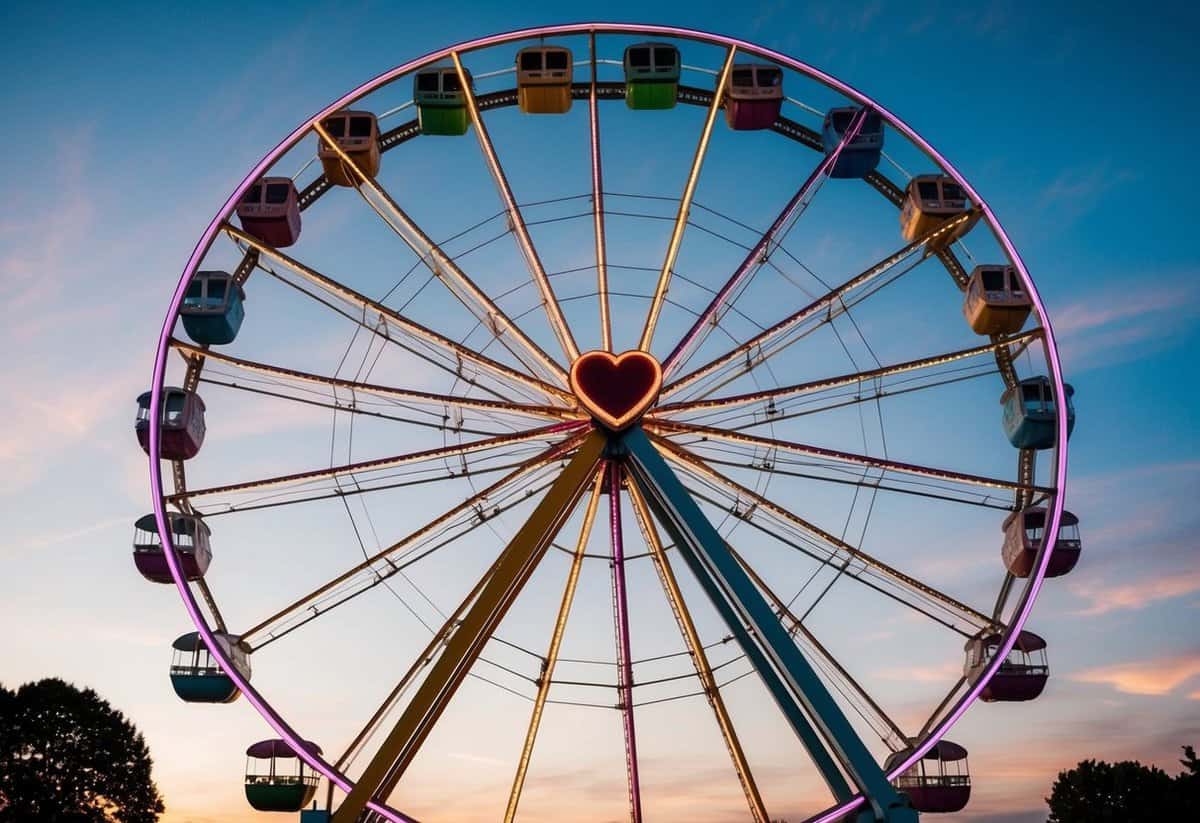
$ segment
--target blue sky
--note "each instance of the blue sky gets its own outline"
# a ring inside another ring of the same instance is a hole
[[[269,147],[326,102],[382,70],[446,43],[527,25],[589,18],[669,23],[744,37],[808,61],[876,97],[930,139],[983,193],[1020,248],[1049,307],[1080,416],[1071,451],[1069,507],[1081,517],[1086,555],[1073,575],[1048,585],[1033,622],[1052,642],[1052,684],[1034,705],[976,707],[951,736],[971,748],[976,798],[959,820],[1037,821],[1054,774],[1084,756],[1149,759],[1172,772],[1178,746],[1199,739],[1200,643],[1196,631],[1200,570],[1195,549],[1200,457],[1195,429],[1200,267],[1193,238],[1191,148],[1200,115],[1188,102],[1200,74],[1190,41],[1197,13],[1180,7],[1142,16],[1127,6],[916,3],[779,3],[736,6],[670,3],[653,10],[627,3],[457,7],[453,16],[433,17],[387,4],[170,7],[6,9],[3,63],[5,201],[0,207],[0,279],[9,293],[0,413],[0,494],[6,519],[0,551],[0,622],[12,628],[0,642],[0,679],[9,684],[53,674],[93,686],[127,712],[148,736],[171,821],[247,820],[239,795],[240,750],[266,731],[247,704],[217,710],[180,705],[166,684],[167,646],[186,620],[171,592],[140,581],[127,559],[131,524],[147,507],[146,465],[129,432],[134,399],[149,379],[151,349],[171,290],[194,241],[230,190]],[[281,447],[316,462],[327,448],[315,418],[255,405],[231,427],[222,398],[205,395],[215,409],[200,479],[281,466]],[[342,692],[321,665],[333,628],[255,670],[295,713],[319,718],[370,700],[400,663],[381,664],[370,690]],[[884,233],[858,245],[821,245],[835,226],[879,230],[890,211],[848,212],[841,192],[825,189],[790,242],[829,272],[845,271],[890,249]],[[246,342],[253,354],[308,351],[310,364],[337,361],[343,337],[307,337],[283,312],[283,295],[254,280]],[[360,274],[373,287],[390,276],[395,242],[346,191],[338,193],[306,253],[328,261],[338,232],[361,231]],[[545,157],[518,150],[523,124],[505,111],[492,128],[522,199],[578,193],[568,171],[587,151]],[[276,604],[287,587],[345,565],[302,546],[303,574],[278,570],[288,555],[263,551],[220,589],[252,616],[255,597]],[[719,162],[739,146],[720,124],[698,196],[704,202],[740,201],[760,225],[796,184],[784,175],[762,179],[754,196]],[[995,524],[948,518],[929,544],[908,546],[915,568],[943,578],[965,596],[982,590],[975,567],[954,565],[964,535],[994,541]],[[405,192],[489,192],[472,138],[449,150],[477,173],[445,177],[413,143]],[[591,778],[591,767],[620,755],[619,729],[607,719],[594,722],[595,760],[559,777],[596,802],[598,815],[620,816],[623,788]],[[760,744],[764,783],[778,786],[784,810],[806,809],[813,786],[787,787],[787,770],[771,770],[788,751],[743,695],[746,736]],[[899,299],[862,318],[895,359],[929,353],[923,345],[972,339],[961,329],[924,328],[910,340],[887,334],[912,306]],[[656,176],[672,194],[692,149],[605,157],[611,186]],[[451,716],[443,749],[506,790],[511,729],[461,752],[451,744],[474,716]],[[904,705],[911,682],[945,670],[930,641],[913,661],[856,662]],[[663,818],[686,805],[708,773],[684,781],[663,765],[655,772]],[[645,719],[647,762],[672,763],[667,738],[674,716],[666,713]],[[422,216],[442,237],[469,221],[439,198],[422,197]],[[929,430],[911,404],[890,417],[897,453]],[[346,537],[345,516],[319,509],[307,515],[316,540]],[[282,522],[263,515],[240,535],[266,545]],[[1008,466],[1008,452],[979,448],[966,470]],[[558,137],[587,132],[579,109],[545,128]],[[815,616],[827,633],[893,617],[885,613],[844,620]],[[629,229],[628,259],[661,240],[649,229]],[[669,613],[648,605],[646,620],[669,630],[647,639],[647,650],[670,635]],[[732,253],[690,235],[692,262]],[[399,619],[390,600],[365,605],[358,618]],[[581,253],[539,231],[562,267]],[[913,295],[949,285],[923,269]],[[661,121],[693,134],[698,110]],[[601,607],[608,595],[602,579],[580,596]],[[645,567],[630,587],[639,594],[657,585]],[[213,568],[234,551],[229,527]],[[601,634],[576,638],[580,648],[609,643]],[[484,707],[495,697],[484,690],[470,693]],[[536,583],[552,599],[558,579]],[[463,210],[489,215],[493,200]],[[553,814],[552,796],[533,807]],[[904,523],[905,509],[880,513]],[[979,407],[999,417],[991,397]],[[516,260],[509,246],[495,260]]]

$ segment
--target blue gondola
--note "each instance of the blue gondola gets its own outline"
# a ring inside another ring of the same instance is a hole
[[[884,137],[883,120],[877,112],[871,112],[865,119],[856,137],[844,147],[829,175],[835,178],[862,178],[875,170],[881,158]],[[859,110],[852,106],[831,109],[825,116],[822,134],[823,149],[827,156],[833,153]]]
[[[177,695],[186,702],[211,703],[228,703],[236,700],[240,692],[233,680],[221,669],[196,631],[177,638],[173,644],[173,656],[170,674],[172,685]],[[238,644],[238,638],[219,632],[214,632],[216,641],[232,660],[239,673],[248,679],[250,675],[250,662],[248,652]]]
[[[1023,380],[1015,386],[1005,391],[1001,398],[1003,409],[1003,427],[1006,435],[1013,446],[1022,449],[1046,449],[1054,446],[1057,414],[1057,408],[1052,393],[1052,385],[1046,376],[1037,376]],[[1073,430],[1075,417],[1072,399],[1074,388],[1065,383],[1066,397],[1068,438]]]
[[[201,345],[226,345],[234,340],[244,320],[244,307],[245,295],[240,285],[236,284],[229,273],[217,271],[201,271],[194,275],[186,293],[180,312],[185,331],[192,340]]]

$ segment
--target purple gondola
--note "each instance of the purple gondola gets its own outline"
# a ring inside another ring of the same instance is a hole
[[[961,745],[942,739],[930,749],[922,758],[891,782],[907,795],[914,809],[921,812],[934,813],[957,812],[964,808],[969,800],[971,792],[971,781],[967,760],[967,750]],[[910,756],[912,748],[892,754],[885,763],[885,771],[889,772]]]
[[[1046,507],[1028,507],[1011,515],[1004,521],[1003,528],[1005,535],[1002,551],[1002,556],[1008,571],[1018,578],[1028,578],[1032,572],[1044,531],[1047,512]],[[1076,566],[1081,552],[1081,541],[1078,526],[1079,521],[1076,515],[1063,510],[1057,541],[1046,571],[1045,577],[1055,577],[1067,574]]]
[[[168,515],[173,544],[186,580],[193,581],[203,578],[211,562],[210,533],[208,526],[197,516],[173,512]],[[168,584],[173,581],[157,528],[155,516],[152,512],[136,520],[133,547],[134,565],[144,577],[153,582]]]
[[[170,460],[188,460],[197,454],[204,440],[206,429],[204,416],[205,406],[198,394],[175,387],[165,387],[161,402],[161,426],[160,458]],[[151,392],[147,391],[138,397],[138,412],[135,424],[135,430],[139,443],[144,451],[149,455],[150,435],[150,408]]]
[[[1033,700],[1041,694],[1048,680],[1049,670],[1046,652],[1046,640],[1031,632],[1022,631],[1008,656],[1001,664],[996,673],[979,695],[984,702],[1014,702]],[[965,645],[966,657],[963,674],[970,683],[976,681],[994,657],[1002,639],[1000,634],[995,633],[969,639]]]

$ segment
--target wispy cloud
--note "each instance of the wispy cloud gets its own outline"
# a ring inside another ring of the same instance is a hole
[[[1088,605],[1076,612],[1083,616],[1096,616],[1119,610],[1141,609],[1165,600],[1200,592],[1200,570],[1178,574],[1158,574],[1149,578],[1115,585],[1099,581],[1072,581],[1069,585],[1072,593],[1088,601]]]
[[[1147,284],[1132,292],[1124,284],[1087,292],[1082,298],[1065,306],[1054,313],[1053,326],[1067,360],[1075,372],[1104,363],[1111,364],[1114,357],[1127,360],[1168,345],[1195,321],[1200,312],[1200,290],[1192,273],[1184,276]]]
[[[1065,168],[1042,189],[1039,203],[1043,209],[1053,209],[1061,218],[1074,219],[1091,210],[1099,200],[1113,190],[1138,179],[1138,175],[1132,171],[1115,167],[1111,160],[1105,159],[1099,161]]]
[[[1158,696],[1169,694],[1183,684],[1200,674],[1200,651],[1175,656],[1096,667],[1071,675],[1070,679],[1080,682],[1109,685],[1118,691],[1130,694]]]
[[[951,684],[961,673],[961,665],[954,663],[946,663],[935,666],[913,666],[885,668],[878,673],[879,677],[890,680],[911,682]]]

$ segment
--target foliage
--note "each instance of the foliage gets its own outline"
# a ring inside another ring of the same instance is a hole
[[[1174,778],[1154,766],[1145,766],[1135,761],[1124,761],[1112,764],[1103,761],[1087,760],[1081,762],[1073,769],[1060,772],[1046,801],[1050,809],[1049,823],[1148,823],[1166,820],[1200,820],[1200,765],[1191,746],[1185,746],[1184,772]]]
[[[143,737],[127,719],[90,689],[81,690],[57,678],[22,685],[15,693],[0,686],[0,823],[39,821],[47,823],[155,823],[163,810],[163,803],[151,776],[152,761]]]

